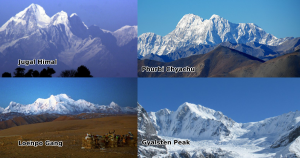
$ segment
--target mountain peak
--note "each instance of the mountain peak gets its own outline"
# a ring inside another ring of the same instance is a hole
[[[205,119],[215,119],[214,114],[216,111],[212,109],[204,107],[204,106],[194,104],[186,102],[184,103],[178,107],[177,112],[186,111],[184,112],[190,111],[190,113],[193,113],[197,115],[198,116],[200,116]]]
[[[110,107],[118,107],[118,103],[117,105],[116,103],[112,101],[109,106]]]
[[[79,16],[75,13],[72,13],[70,16],[70,17],[77,16]]]
[[[58,96],[65,98],[71,98],[66,94],[62,94],[64,93],[61,94],[55,95]]]
[[[11,104],[12,106],[18,103],[15,103],[17,102],[12,101],[9,103],[9,107]]]
[[[53,25],[64,24],[68,23],[68,14],[66,12],[62,11],[61,11],[57,13],[51,17],[51,22]]]
[[[44,8],[37,4],[32,3],[31,5],[16,15],[16,16],[21,18],[25,18],[25,16],[27,16],[34,15],[36,18],[37,23],[39,27],[45,27],[49,24],[50,20],[50,18],[46,13],[44,9]],[[30,13],[32,14],[29,14]]]
[[[19,24],[24,25],[27,23],[31,23],[34,25],[32,26],[37,26],[41,28],[43,28],[47,26],[50,22],[50,18],[46,13],[44,9],[44,8],[37,4],[32,3],[31,5],[30,5],[22,11],[18,13],[3,25],[0,30],[1,31],[5,29],[7,25],[13,21],[14,21],[14,25],[18,25]]]
[[[184,102],[184,103],[180,105],[178,109],[184,107],[193,107],[198,106],[203,107],[201,105],[197,105],[192,103],[186,102]]]
[[[76,13],[72,13],[69,18],[69,22],[71,23],[71,27],[79,28],[79,30],[74,30],[73,34],[74,32],[75,34],[76,35],[80,37],[83,37],[84,38],[88,36],[84,35],[80,35],[75,33],[76,32],[80,32],[84,34],[85,34],[87,29],[89,29],[86,25],[80,18]]]
[[[169,109],[165,108],[163,109],[162,109],[156,112],[157,113],[160,115],[167,115],[171,113],[171,111]]]
[[[124,26],[119,29],[113,32],[115,33],[125,31],[129,31],[127,30],[131,31],[128,29],[131,29],[137,32],[137,26],[136,25],[132,26],[128,25],[126,25]]]
[[[218,16],[220,15],[213,14],[210,19],[219,19],[223,17]]]
[[[67,98],[71,98],[66,94],[63,93],[55,95],[50,95],[50,97],[58,97]]]
[[[28,6],[30,7],[35,6],[37,5],[33,3]]]
[[[129,26],[131,25],[126,25],[124,26],[119,29],[113,32],[122,31],[128,29],[132,29],[137,31],[137,25]]]
[[[200,16],[190,13],[189,14],[185,14],[182,18],[182,19],[185,18],[202,18]]]
[[[187,14],[183,16],[179,22],[176,27],[179,28],[186,28],[191,26],[192,25],[197,25],[203,22],[203,18],[200,17],[200,16],[193,14]]]
[[[41,11],[45,11],[40,5],[32,3],[33,4],[31,4],[26,8],[24,9],[26,10],[30,9],[34,11],[41,10]]]
[[[31,4],[22,11],[30,9],[33,10],[37,10],[39,5],[37,4],[31,3],[33,4]]]
[[[73,99],[71,99],[68,95],[64,94],[60,94],[56,95],[50,95],[50,97],[45,99],[41,98],[38,98],[35,102],[35,103],[42,104],[47,103],[52,100],[53,101],[59,102],[68,100],[72,100],[73,101]]]
[[[113,36],[117,39],[117,45],[119,46],[123,46],[127,44],[134,39],[137,38],[137,26],[132,26],[126,25],[121,28],[113,32]]]
[[[188,102],[185,102],[179,106],[177,111],[182,108],[189,107],[194,105],[196,104],[192,104]]]
[[[61,11],[55,14],[58,14],[60,16],[68,16],[66,12],[62,10],[63,11]],[[74,16],[74,15],[73,14],[73,16]]]

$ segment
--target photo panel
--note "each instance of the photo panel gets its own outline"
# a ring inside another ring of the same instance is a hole
[[[54,78],[46,79],[42,78],[22,79],[11,78],[13,79],[1,78],[0,83],[1,87],[0,92],[0,149],[1,157],[117,157],[121,155],[124,157],[137,157],[137,78],[72,78],[68,79],[62,78]]]
[[[3,1],[0,7],[0,72],[3,77],[19,76],[34,77],[136,77],[137,75],[137,8],[137,0],[112,0],[108,1],[104,0],[91,0],[87,1],[81,0],[54,0],[50,1],[38,0],[23,0],[21,1],[14,0],[10,1]]]
[[[300,127],[299,96],[298,89],[300,88],[298,79],[270,79],[262,78],[240,79],[212,78],[214,79],[186,78],[138,78],[138,157],[178,157],[195,158],[217,157],[248,158],[264,157],[268,158],[291,157],[299,157]]]
[[[300,77],[300,30],[299,32],[300,23],[298,19],[298,7],[300,2],[296,0],[270,2],[255,0],[248,3],[237,0],[230,1],[214,0],[210,1],[154,0],[140,0],[138,4],[138,23],[139,27],[138,36],[138,76],[141,77]]]

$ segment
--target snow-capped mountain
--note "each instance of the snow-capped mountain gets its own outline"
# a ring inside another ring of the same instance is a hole
[[[50,113],[57,114],[76,114],[86,112],[100,112],[102,113],[121,114],[136,113],[136,109],[131,107],[121,107],[112,101],[109,106],[103,105],[99,105],[91,103],[82,99],[80,99],[76,101],[71,98],[65,94],[60,94],[58,95],[52,95],[48,98],[46,99],[38,98],[34,103],[26,105],[23,105],[19,103],[14,102],[10,102],[9,106],[4,109],[2,113],[8,113],[13,112],[25,114],[30,115],[42,114],[47,113],[52,114]]]
[[[40,28],[45,28],[50,24],[51,18],[47,15],[46,15],[45,11],[41,6],[33,4],[31,4],[31,5],[11,18],[0,28],[0,32],[4,34],[5,32],[5,39],[3,38],[2,40],[12,40],[29,35],[35,31]]]
[[[136,76],[136,66],[135,68],[136,54],[126,44],[137,40],[137,31],[136,26],[125,26],[114,32],[103,32],[101,28],[94,26],[87,27],[81,20],[77,14],[73,13],[69,16],[66,12],[62,11],[57,13],[51,17],[48,16],[43,8],[35,3],[31,5],[7,21],[0,29],[0,62],[5,64],[0,65],[0,72],[13,72],[17,64],[18,59],[27,60],[37,59],[58,60],[58,65],[53,67],[59,74],[61,70],[72,69],[77,69],[81,64],[86,66],[90,69],[92,76],[103,76],[107,77],[120,76]],[[33,69],[42,69],[42,66],[38,66]],[[128,58],[130,60],[124,60],[124,56]]]
[[[137,38],[137,26],[129,26],[127,25],[113,32],[112,34],[116,37],[118,46],[122,46],[125,45],[134,39]]]
[[[242,123],[237,123],[220,112],[198,105],[187,102],[179,106],[180,107],[175,111],[171,111],[167,109],[163,109],[156,112],[148,112],[149,118],[152,122],[156,130],[159,137],[166,140],[184,140],[188,139],[191,141],[191,145],[187,146],[166,145],[169,154],[158,155],[157,157],[181,157],[185,154],[185,157],[203,157],[207,156],[224,157],[284,157],[300,157],[300,111],[291,112],[278,116],[266,119],[258,122]],[[145,130],[142,127],[138,127],[142,134]],[[137,119],[141,119],[140,114]]]
[[[300,111],[295,111],[297,112],[291,112],[274,117],[263,120],[258,122],[244,123],[242,127],[243,128],[248,130],[250,132],[247,132],[244,136],[248,137],[252,137],[256,138],[260,137],[273,135],[277,137],[298,127],[300,127]]]
[[[201,44],[214,45],[224,42],[236,43],[245,44],[249,42],[254,42],[274,46],[278,45],[291,38],[285,38],[279,39],[274,36],[270,34],[265,32],[262,28],[252,23],[240,23],[238,24],[232,23],[218,15],[212,15],[210,19],[205,20],[197,15],[191,14],[186,14],[179,22],[174,30],[165,36],[156,35],[155,33],[145,33],[139,36],[138,41],[138,56],[145,56],[149,54],[166,55],[175,50],[179,48],[187,46],[191,44],[195,44],[197,45]]]
[[[239,131],[241,125],[235,122],[231,119],[221,113],[211,109],[202,106],[189,103],[186,102],[180,106],[176,111],[170,111],[167,109],[163,109],[156,112],[150,112],[149,116],[157,130],[159,135],[175,137],[183,138],[198,139],[225,139],[229,137],[233,137],[235,135],[234,131]]]

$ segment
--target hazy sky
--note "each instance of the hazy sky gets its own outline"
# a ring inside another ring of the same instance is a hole
[[[192,13],[197,15],[205,19],[209,19],[214,13],[234,23],[254,23],[263,29],[268,33],[272,34],[278,38],[291,37],[300,37],[300,27],[299,12],[300,0],[253,0],[249,1],[237,0],[232,0],[228,1],[222,0],[188,0],[190,1],[182,0],[139,0],[138,7],[138,27],[139,25],[138,35],[147,32],[153,32],[159,35],[165,35],[174,30],[178,22],[185,14]]]
[[[137,78],[0,78],[0,107],[4,108],[8,106],[11,100],[12,101],[22,104],[29,104],[33,103],[39,98],[43,98],[45,99],[50,97],[50,95],[55,95],[64,93],[71,97],[73,100],[83,99],[89,102],[102,105],[109,105],[113,101],[120,106],[127,106],[136,107],[137,103]]]
[[[47,15],[51,17],[58,12],[63,11],[67,12],[69,16],[73,13],[76,13],[87,26],[95,24],[101,28],[107,30],[114,31],[120,28],[125,25],[137,25],[137,0],[47,0],[9,0],[1,1],[0,10],[0,27],[13,16],[20,12],[33,3],[38,4],[44,8]]]
[[[277,116],[292,111],[300,110],[300,106],[299,91],[300,87],[298,78],[171,78],[138,78],[138,101],[148,112],[153,111],[155,112],[166,107],[174,112],[178,107],[185,102],[188,102],[201,105],[221,112],[230,118],[237,122],[242,123],[258,121],[271,117]]]

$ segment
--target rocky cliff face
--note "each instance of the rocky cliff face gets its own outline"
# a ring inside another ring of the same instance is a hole
[[[151,157],[162,154],[167,154],[166,146],[164,145],[160,145],[150,146],[144,145],[141,143],[143,139],[148,140],[161,140],[161,138],[157,136],[157,133],[147,113],[143,107],[139,104],[137,104],[138,118],[138,157],[142,158],[143,157]]]

